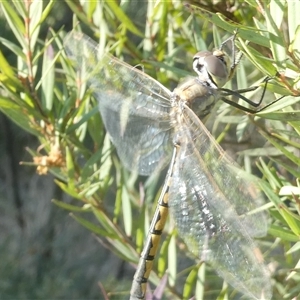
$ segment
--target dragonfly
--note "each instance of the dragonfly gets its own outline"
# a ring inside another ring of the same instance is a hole
[[[141,175],[149,175],[160,171],[169,164],[168,171],[158,204],[132,284],[130,299],[144,299],[148,279],[169,209],[174,220],[179,234],[187,245],[189,251],[202,260],[208,262],[226,282],[251,299],[271,299],[272,294],[269,274],[263,261],[262,256],[253,238],[265,235],[267,228],[266,214],[260,210],[256,210],[263,201],[256,181],[250,180],[241,169],[224,151],[215,140],[201,121],[209,114],[217,101],[229,92],[221,87],[233,76],[238,60],[235,55],[234,37],[222,43],[221,47],[213,52],[203,51],[196,54],[193,60],[193,68],[197,76],[188,77],[172,91],[139,69],[128,64],[107,53],[101,53],[96,43],[84,34],[73,31],[66,36],[64,44],[67,55],[74,63],[77,70],[87,82],[97,100],[102,119],[123,165],[130,170],[135,170]],[[233,55],[228,54],[228,47]]]

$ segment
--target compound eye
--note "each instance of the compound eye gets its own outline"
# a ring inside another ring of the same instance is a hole
[[[220,50],[217,50],[212,53],[208,51],[204,51],[197,53],[194,57],[194,69],[200,76],[200,74],[208,76],[211,81],[218,87],[222,87],[229,79],[230,75],[230,65],[229,59],[224,52]]]
[[[226,81],[228,77],[228,70],[226,64],[226,63],[224,60],[224,56],[218,56],[212,55],[207,57],[206,58],[206,66],[207,70],[210,75],[214,80],[217,84],[220,81],[224,80]]]
[[[207,69],[207,63],[206,61],[208,57],[213,56],[213,53],[209,51],[201,51],[196,54],[193,59],[193,67],[196,73],[201,74],[203,75],[204,73],[206,74],[208,70]]]

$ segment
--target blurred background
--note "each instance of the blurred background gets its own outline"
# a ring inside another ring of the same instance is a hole
[[[54,182],[54,177],[50,174],[43,176],[37,174],[36,167],[19,165],[21,161],[25,162],[32,161],[32,157],[26,150],[27,148],[36,149],[41,145],[37,138],[23,130],[3,114],[0,113],[0,225],[0,299],[104,299],[101,294],[98,282],[105,281],[106,286],[115,286],[117,280],[119,289],[129,290],[134,270],[100,244],[92,234],[71,218],[67,212],[52,204],[50,199],[60,199],[70,203],[71,199]],[[50,27],[55,31],[63,27],[68,31],[72,29],[72,12],[67,4],[63,1],[57,1],[41,27],[40,38],[44,40]],[[0,10],[1,36],[13,41],[15,37],[11,31],[1,8]],[[16,59],[5,47],[1,48],[3,53],[12,65],[16,65]],[[44,1],[44,6],[50,1]]]

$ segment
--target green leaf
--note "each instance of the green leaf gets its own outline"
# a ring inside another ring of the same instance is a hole
[[[258,113],[257,115],[264,118],[269,119],[283,121],[287,122],[290,121],[299,121],[300,111],[293,111],[291,112],[278,112],[270,113],[266,112]]]
[[[299,252],[300,250],[300,242],[298,242],[294,244],[290,249],[290,250],[287,251],[287,254],[291,254],[295,252]]]
[[[21,58],[23,61],[26,58],[24,53],[20,47],[13,42],[4,38],[0,37],[0,42],[6,47],[13,52],[16,56]]]
[[[103,9],[101,9],[103,7],[103,3],[102,3],[98,1],[89,1],[85,3],[86,14],[88,18],[89,19],[93,19],[93,17],[96,11],[99,14],[99,11],[100,10],[101,11],[101,15],[99,15],[99,17],[99,19],[102,19],[103,17]],[[97,7],[98,8],[101,7],[99,10],[97,11]]]
[[[281,201],[279,197],[275,194],[273,190],[280,189],[281,185],[282,185],[280,179],[276,176],[276,172],[264,163],[264,162],[260,157],[261,168],[258,164],[258,166],[260,170],[266,178],[269,181],[270,185],[266,184],[268,183],[262,180],[258,182],[260,183],[259,184],[262,188],[270,200],[277,206],[281,203]]]
[[[291,161],[297,165],[300,165],[300,158],[292,153],[293,152],[288,151],[285,146],[281,145],[280,143],[276,141],[276,139],[272,137],[268,134],[262,131],[260,131],[261,135],[262,135],[279,150],[286,156],[286,158],[290,159]]]
[[[0,93],[0,110],[9,118],[14,122],[21,128],[22,128],[26,131],[36,136],[40,136],[41,134],[37,127],[31,122],[30,117],[31,117],[26,110],[21,107],[9,98],[3,97],[2,97]]]
[[[80,126],[84,124],[94,115],[99,113],[98,107],[94,107],[94,108],[83,115],[81,117],[76,123],[67,128],[69,129],[66,130],[66,134],[69,134],[73,132],[79,128],[80,128]]]
[[[70,186],[66,183],[62,182],[58,180],[55,180],[55,183],[67,194],[76,199],[82,200],[82,196],[79,195],[76,190],[73,189],[75,188],[70,188]]]
[[[113,239],[117,237],[114,234],[110,233],[105,230],[102,229],[98,226],[97,226],[89,221],[83,218],[77,216],[71,213],[71,217],[73,218],[79,223],[90,231],[96,234],[104,237],[113,238]]]
[[[66,147],[65,152],[66,150],[66,163],[68,178],[68,188],[75,191],[76,190],[75,177],[75,173],[76,175],[75,169],[72,152],[69,147]]]
[[[278,134],[276,133],[272,133],[272,136],[275,137],[280,140],[284,142],[288,145],[294,146],[288,148],[288,146],[286,146],[287,150],[290,150],[288,151],[293,152],[295,149],[293,147],[300,149],[300,144],[292,140],[289,139],[291,138],[287,138],[279,133]]]
[[[195,295],[196,299],[204,299],[205,285],[205,277],[206,265],[203,261],[200,265],[200,266],[198,269],[198,273],[196,285]]]
[[[29,11],[29,16],[28,16],[30,20],[29,25],[29,29],[30,45],[31,49],[32,53],[34,49],[37,41],[40,30],[41,19],[43,10],[43,5],[44,5],[43,1],[37,0],[32,0],[31,3]]]
[[[285,169],[296,178],[299,178],[300,176],[300,171],[299,171],[289,164],[288,163],[284,163],[278,159],[272,158],[271,159],[272,161],[281,166]]]
[[[47,3],[46,7],[44,7],[44,9],[42,11],[41,18],[40,16],[39,24],[37,24],[37,27],[40,23],[41,24],[44,22],[51,12],[52,9],[56,3],[56,1],[54,0],[49,0]],[[42,0],[41,2],[43,2]]]
[[[297,242],[299,241],[299,237],[291,233],[291,231],[283,228],[282,226],[272,225],[270,225],[268,231],[268,233],[272,235],[277,238],[279,238],[285,241],[293,242]]]
[[[286,280],[290,280],[292,278],[296,275],[296,277],[299,273],[300,269],[300,260],[298,260],[298,261],[294,268],[292,268],[296,271],[292,271],[287,277]]]
[[[51,111],[53,106],[54,87],[55,81],[55,63],[56,59],[58,56],[54,59],[54,50],[51,44],[45,48],[43,59],[42,74],[41,84],[42,82],[42,100],[43,108],[48,111]]]
[[[157,267],[158,273],[160,277],[164,275],[167,269],[168,255],[168,250],[171,236],[169,235],[164,239],[162,243],[161,249],[160,250],[158,255],[157,253],[158,258],[157,259]]]
[[[154,48],[157,54],[157,60],[159,61],[163,60],[163,59],[165,55],[165,49],[167,41],[166,37],[168,34],[168,28],[169,30],[168,23],[168,17],[167,10],[169,5],[168,1],[163,1],[158,4],[154,6],[154,11],[152,19],[154,23],[158,18],[158,28],[159,28],[157,36],[156,34],[157,43],[157,47]],[[151,34],[153,35],[153,31]]]
[[[115,238],[122,240],[122,236],[118,230],[116,226],[117,225],[113,223],[109,217],[109,216],[106,215],[104,211],[99,208],[95,207],[91,207],[93,208],[93,212],[100,223],[104,228],[106,231],[112,234],[115,234]]]
[[[144,233],[144,229],[143,225],[139,225],[141,226],[135,226],[137,227],[136,230],[136,249],[137,253],[141,253],[143,249],[144,241],[144,237],[145,237]],[[143,222],[138,223],[141,224],[143,224]],[[133,223],[136,225],[137,225],[137,223]]]
[[[143,37],[143,33],[141,33],[127,16],[116,2],[115,0],[110,0],[112,1],[107,1],[106,4],[110,7],[114,14],[119,20],[122,24],[124,26],[133,33],[141,37]]]
[[[26,49],[25,32],[25,27],[23,22],[20,18],[16,12],[16,10],[11,6],[9,1],[1,1],[0,4],[2,8],[2,10],[9,25],[15,36],[23,49]]]
[[[233,34],[238,30],[238,36],[244,39],[254,43],[265,47],[269,47],[270,43],[268,38],[262,35],[258,32],[256,28],[247,27],[229,20],[225,18],[222,14],[218,13],[214,13],[206,10],[202,8],[191,5],[186,5],[192,13],[200,14],[200,16],[204,18],[208,21],[230,33]]]
[[[267,27],[269,31],[270,41],[271,50],[275,61],[278,66],[282,69],[286,68],[284,67],[287,55],[284,43],[284,39],[282,35],[281,26],[284,14],[284,2],[280,0],[271,0],[269,7],[265,6],[266,20]]]
[[[282,109],[295,104],[299,102],[300,100],[300,98],[298,98],[290,96],[291,97],[285,97],[273,103],[268,107],[260,112],[256,113],[256,115],[267,119],[269,113],[277,112]],[[282,121],[284,121],[283,119]]]
[[[300,47],[300,23],[299,16],[300,6],[300,2],[298,1],[287,1],[286,0],[288,17],[287,16],[288,22],[289,41],[291,42],[289,50],[292,52],[295,51],[299,51]]]
[[[300,236],[300,217],[299,217],[291,212],[289,208],[288,209],[285,205],[281,205],[279,208],[279,210],[281,214],[292,231],[296,236]]]
[[[2,73],[3,74],[0,73],[0,83],[10,90],[15,92],[17,89],[21,89],[22,87],[19,80],[17,79],[13,69],[4,56],[1,50],[0,51],[0,70]]]
[[[280,189],[279,194],[281,196],[287,196],[300,195],[300,188],[296,186],[284,186]]]
[[[193,268],[187,277],[184,285],[183,294],[182,294],[184,299],[189,299],[191,296],[195,288],[196,283],[198,278],[199,266]],[[202,299],[204,298],[200,298],[198,299]]]
[[[80,192],[79,195],[83,198],[88,198],[88,199],[92,197],[97,191],[101,189],[102,185],[102,182],[99,181],[95,183],[87,182],[86,181],[84,187],[82,187]]]
[[[64,209],[68,211],[75,212],[90,212],[91,210],[90,205],[88,206],[79,207],[74,205],[70,204],[54,199],[51,199],[52,203],[53,203],[59,207]]]
[[[66,2],[70,8],[79,19],[86,24],[92,29],[96,30],[98,28],[92,23],[91,23],[90,19],[87,15],[84,8],[80,3],[72,1],[68,1]],[[93,3],[91,3],[95,1],[90,1],[86,2],[87,5],[92,4],[93,6]],[[78,23],[78,20],[77,21]]]
[[[174,287],[176,283],[177,265],[177,258],[176,239],[176,235],[172,233],[168,247],[168,271],[169,275],[168,280],[169,278],[169,285],[172,287]]]
[[[243,40],[239,38],[240,45],[242,46],[240,50],[244,53],[251,62],[263,73],[271,77],[275,76],[277,74],[277,70],[276,69],[273,65],[273,61],[270,60],[263,56],[260,52],[256,50],[248,44],[246,44]]]
[[[130,197],[128,193],[127,189],[124,184],[122,187],[122,209],[123,213],[124,225],[125,231],[127,236],[131,236],[132,234],[132,211]]]
[[[91,173],[91,172],[94,173],[96,167],[97,168],[98,168],[98,164],[101,160],[103,154],[102,149],[100,149],[91,155],[84,165],[81,170],[81,176],[83,181],[85,181],[87,180]]]

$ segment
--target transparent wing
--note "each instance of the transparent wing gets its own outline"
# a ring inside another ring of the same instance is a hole
[[[100,110],[104,124],[111,137],[113,144],[116,146],[118,154],[123,164],[129,169],[138,171],[142,175],[149,175],[156,169],[161,168],[168,162],[172,151],[172,133],[169,114],[170,110],[170,100],[171,92],[162,85],[144,73],[108,54],[99,54],[97,44],[83,34],[72,32],[66,37],[64,45],[68,56],[75,63],[77,70],[81,73],[81,77],[87,81],[98,101]]]
[[[192,253],[210,263],[225,280],[240,291],[257,299],[270,299],[271,295],[269,278],[262,261],[259,250],[250,237],[257,234],[262,235],[266,228],[266,219],[263,213],[246,215],[260,203],[260,197],[255,184],[245,180],[241,177],[233,163],[216,143],[204,126],[198,119],[191,110],[185,107],[182,122],[177,129],[175,139],[179,144],[176,161],[173,167],[169,205],[180,235],[184,240]]]
[[[196,174],[201,174],[207,178],[207,182],[212,188],[213,193],[209,197],[213,196],[219,198],[211,201],[219,202],[221,198],[230,208],[231,205],[251,237],[260,237],[265,235],[267,231],[267,221],[266,214],[261,211],[256,213],[252,213],[264,203],[263,198],[259,190],[258,185],[253,179],[249,178],[245,172],[228,156],[211,135],[204,125],[192,111],[185,105],[181,112],[176,112],[182,116],[179,123],[175,129],[176,134],[174,141],[181,145],[180,149],[182,154],[178,160],[179,164],[192,159]],[[201,188],[201,190],[205,190],[206,186],[200,181],[195,184]]]

